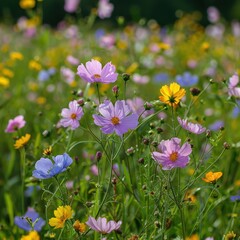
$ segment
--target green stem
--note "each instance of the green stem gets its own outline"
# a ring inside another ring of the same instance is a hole
[[[126,93],[127,85],[127,81],[124,81],[124,100],[126,100]]]
[[[97,90],[99,105],[101,101],[100,98],[100,96],[99,85],[100,84],[96,83],[96,88]]]
[[[171,109],[172,117],[172,125],[174,137],[176,137],[176,133],[175,120],[174,108],[172,105]]]
[[[22,189],[22,213],[24,214],[25,199],[24,198],[24,190],[25,174],[25,159],[26,153],[25,155],[25,150],[26,149],[22,148],[20,150],[20,157],[21,161],[20,159],[21,165],[21,173]]]

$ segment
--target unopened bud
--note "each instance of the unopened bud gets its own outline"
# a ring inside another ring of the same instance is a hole
[[[128,81],[130,79],[130,75],[126,73],[124,73],[123,72],[122,77],[124,81]]]
[[[119,95],[119,88],[116,84],[114,87],[113,85],[112,92],[113,92],[115,97],[117,98]]]
[[[157,130],[157,134],[158,132],[159,134],[163,132],[163,129],[159,127],[155,130]]]
[[[77,102],[80,106],[84,106],[84,98],[83,100],[82,98],[77,101]]]
[[[230,145],[226,142],[225,141],[223,145],[225,149],[230,149]]]
[[[154,224],[156,228],[160,228],[160,223],[157,221],[155,221]]]
[[[148,145],[149,145],[149,139],[145,138],[143,140],[143,144]]]
[[[95,156],[97,161],[100,161],[102,157],[102,152],[98,151],[97,152]]]
[[[143,164],[144,164],[144,158],[140,158],[139,160],[138,158],[138,163]]]
[[[134,148],[133,147],[129,147],[131,148],[127,149],[126,153],[131,156],[134,154]]]
[[[211,137],[211,132],[212,131],[208,130],[206,132],[206,137],[209,138]]]
[[[153,105],[151,103],[147,102],[144,104],[144,106],[145,110],[149,110],[153,108]]]
[[[197,88],[190,88],[190,91],[193,96],[198,96],[200,94],[201,90]]]

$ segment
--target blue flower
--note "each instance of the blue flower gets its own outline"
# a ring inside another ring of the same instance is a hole
[[[14,222],[18,227],[27,231],[29,231],[34,230],[39,232],[45,224],[45,222],[33,208],[28,208],[28,209],[24,216],[17,216],[14,218]],[[33,228],[32,230],[32,226],[33,224]],[[32,224],[29,223],[32,222]]]
[[[169,79],[169,77],[168,73],[157,73],[159,74],[155,74],[153,77],[155,83],[167,83]]]
[[[216,121],[209,126],[208,128],[213,131],[217,131],[218,130],[222,127],[224,127],[224,122],[222,120],[218,120]]]
[[[67,167],[71,165],[73,161],[71,157],[66,153],[62,154],[64,155],[58,155],[55,157],[53,157],[53,161],[47,158],[42,158],[36,162],[35,166],[35,170],[33,171],[33,175],[35,178],[42,179],[47,179],[52,177],[60,173],[64,172],[67,168]]]
[[[237,104],[237,105],[232,111],[232,116],[233,118],[237,118],[239,116],[240,112],[240,102],[238,99]]]
[[[233,202],[238,201],[240,201],[240,195],[235,195],[237,196],[230,196],[230,200]]]
[[[187,87],[195,85],[198,83],[198,79],[199,80],[197,75],[192,75],[191,73],[187,72],[186,72],[182,75],[177,75],[176,77],[176,81],[183,87]]]

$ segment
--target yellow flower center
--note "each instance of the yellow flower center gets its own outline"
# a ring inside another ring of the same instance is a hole
[[[71,114],[71,119],[76,119],[77,115],[74,113]]]
[[[94,78],[98,78],[98,79],[102,77],[98,74],[94,74],[94,76],[93,74]]]
[[[120,121],[118,117],[113,117],[111,120],[111,121],[113,124],[114,125],[120,124],[119,123]]]
[[[174,162],[176,161],[178,157],[178,153],[176,152],[174,152],[170,154],[170,159],[173,163]]]

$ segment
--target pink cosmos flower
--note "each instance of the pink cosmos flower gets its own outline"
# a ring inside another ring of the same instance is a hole
[[[237,87],[237,86],[239,82],[239,76],[236,74],[234,74],[229,80],[228,88],[228,92],[229,96],[233,96],[237,98],[240,98],[240,87]]]
[[[116,81],[119,74],[115,73],[116,67],[110,63],[112,62],[108,62],[102,69],[102,65],[99,61],[92,59],[92,60],[87,62],[86,65],[86,67],[82,64],[78,66],[77,73],[81,78],[87,82],[92,83],[96,82],[107,83],[111,83]]]
[[[79,60],[76,58],[70,55],[68,55],[66,61],[67,59],[67,63],[68,62],[72,65],[78,65],[79,64]]]
[[[99,0],[98,7],[98,14],[99,18],[101,18],[102,19],[111,17],[112,12],[114,8],[113,4],[109,3],[109,0]]]
[[[69,127],[73,130],[79,127],[79,121],[82,117],[83,115],[83,111],[81,107],[78,104],[76,100],[69,102],[69,109],[67,108],[62,109],[61,116],[64,117],[60,120],[59,125],[65,127]]]
[[[115,106],[108,100],[105,100],[103,104],[100,104],[99,109],[99,111],[102,116],[95,114],[93,115],[94,121],[95,124],[101,127],[102,132],[105,134],[110,134],[114,132],[118,135],[121,136],[125,133],[130,129],[134,129],[137,127],[138,123],[138,115],[134,113],[131,114],[131,110],[124,100],[120,100],[116,101]]]
[[[16,116],[14,119],[10,119],[7,126],[5,130],[5,132],[9,133],[11,132],[15,132],[19,129],[24,127],[26,123],[26,121],[25,121],[23,116],[21,115]]]
[[[73,13],[76,12],[77,9],[79,5],[80,1],[81,0],[65,0],[64,9],[65,11],[69,13]]]
[[[192,151],[191,146],[189,143],[184,143],[181,148],[181,145],[180,147],[181,139],[177,138],[173,138],[169,140],[162,140],[159,145],[158,148],[160,152],[156,152],[158,151],[152,153],[152,157],[155,161],[161,165],[163,170],[170,170],[177,167],[183,168],[189,163],[190,159],[189,155],[190,155]]]
[[[146,75],[142,75],[135,73],[137,74],[133,74],[133,81],[140,84],[147,84],[149,81],[150,80],[148,76]]]
[[[119,229],[122,223],[121,221],[116,222],[112,220],[108,222],[107,222],[106,218],[103,218],[99,217],[96,221],[96,219],[90,216],[87,221],[86,224],[94,230],[103,234],[107,234],[111,232]]]
[[[62,76],[66,82],[66,83],[71,84],[74,82],[75,77],[75,73],[70,69],[65,67],[61,67],[60,71]]]
[[[183,128],[191,132],[192,133],[196,134],[200,134],[206,131],[206,128],[205,128],[199,124],[195,123],[197,124],[192,123],[187,121],[187,119],[182,119],[179,117],[177,117],[177,119],[182,128]]]

